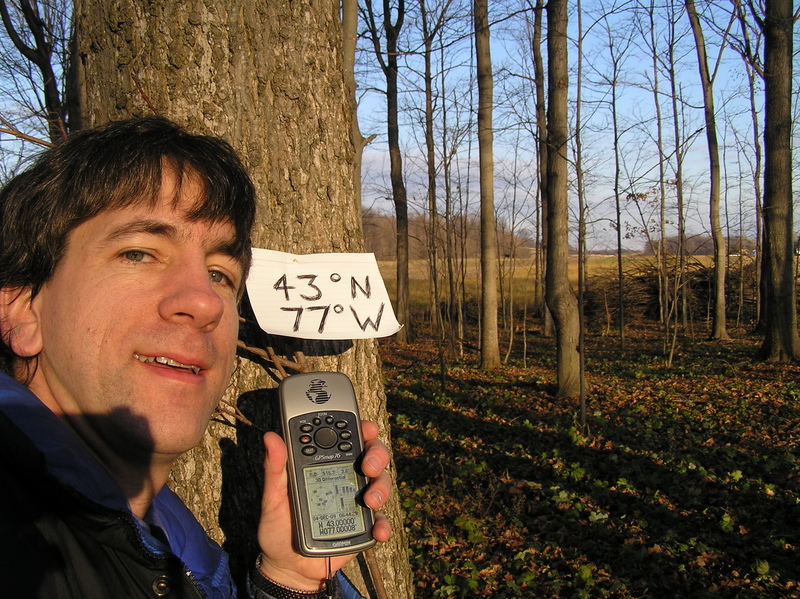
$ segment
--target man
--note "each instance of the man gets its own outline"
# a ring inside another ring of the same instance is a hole
[[[237,311],[250,261],[250,234],[255,212],[254,189],[234,151],[221,140],[188,134],[168,121],[154,118],[113,123],[80,133],[48,151],[0,191],[0,366],[5,373],[0,375],[0,563],[3,597],[91,598],[96,597],[235,597],[226,557],[165,484],[174,460],[199,442],[234,369],[238,323]],[[286,474],[286,447],[276,433],[266,433],[265,490],[258,536],[262,552],[248,584],[251,595],[277,598],[322,597],[329,569],[337,570],[353,556],[327,560],[303,558],[292,549]],[[367,422],[363,471],[372,480],[363,500],[373,509],[381,508],[390,491],[387,450],[378,439],[375,425]],[[379,541],[389,540],[391,526],[379,515],[373,533]],[[344,577],[337,576],[332,587],[349,598],[358,595]]]

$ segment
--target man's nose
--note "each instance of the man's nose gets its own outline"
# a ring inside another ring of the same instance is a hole
[[[160,304],[161,317],[169,321],[188,325],[203,331],[213,330],[222,318],[226,304],[223,299],[216,291],[211,281],[208,269],[204,262],[200,264],[184,264],[176,265],[167,276],[167,291]]]

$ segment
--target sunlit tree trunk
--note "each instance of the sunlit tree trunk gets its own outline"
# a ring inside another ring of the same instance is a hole
[[[578,231],[578,290],[579,342],[578,346],[580,366],[580,379],[581,383],[580,396],[579,422],[582,427],[586,426],[585,352],[585,339],[584,304],[586,280],[586,210],[583,162],[582,131],[583,123],[582,119],[583,67],[584,56],[583,51],[584,34],[583,29],[583,14],[581,0],[577,0],[576,10],[578,31],[577,46],[576,106],[575,111],[575,162],[576,188],[579,206],[578,211],[579,220]]]
[[[534,68],[536,95],[535,99],[536,109],[536,128],[538,132],[538,165],[539,189],[541,212],[541,242],[537,247],[537,261],[539,265],[540,280],[546,281],[548,243],[547,212],[548,208],[547,195],[547,164],[549,152],[547,142],[546,117],[546,98],[545,81],[547,77],[545,72],[541,49],[542,27],[544,11],[544,0],[537,0],[534,9],[534,28],[531,46]],[[552,316],[546,302],[543,302],[543,331],[546,336],[553,336],[553,325]]]
[[[694,0],[686,0],[685,4],[693,32],[703,93],[706,139],[709,158],[709,198],[711,230],[714,249],[714,273],[712,323],[711,337],[715,339],[730,339],[726,325],[726,307],[725,286],[727,266],[727,245],[722,226],[720,212],[721,194],[720,190],[721,180],[721,170],[716,125],[713,91],[714,75],[709,69],[703,32],[695,6]],[[725,37],[723,37],[723,45],[720,51],[720,59],[725,43]]]
[[[554,320],[557,340],[557,363],[558,395],[562,397],[577,398],[581,393],[580,357],[578,352],[579,330],[579,318],[577,300],[571,289],[568,276],[569,256],[568,221],[568,165],[567,161],[568,105],[568,57],[567,44],[568,0],[549,0],[547,7],[548,93],[547,128],[548,157],[547,166],[547,214],[548,244],[546,278],[546,299]]]
[[[78,50],[85,69],[87,125],[156,111],[195,131],[226,138],[241,154],[258,189],[259,203],[255,246],[298,253],[363,251],[360,208],[356,202],[355,152],[352,140],[354,110],[344,71],[339,3],[223,2],[213,4],[143,3],[136,0],[84,0],[75,8],[81,31]],[[255,532],[259,514],[261,465],[263,460],[260,431],[236,421],[213,422],[201,444],[175,467],[171,484],[210,532],[232,554],[234,571],[240,580],[256,558]],[[288,342],[284,347],[247,325],[241,334],[291,357],[298,350],[308,357],[308,368],[344,371],[354,382],[363,416],[377,422],[383,438],[389,441],[389,427],[376,342]],[[274,404],[274,380],[243,353],[228,396],[259,427],[271,427]],[[376,549],[389,596],[409,598],[413,595],[401,509],[396,495],[386,511],[394,524],[395,539]],[[356,562],[348,572],[366,592]]]
[[[501,362],[500,358],[498,332],[498,301],[497,297],[498,263],[496,224],[494,209],[494,179],[492,118],[493,104],[493,78],[489,38],[490,32],[489,27],[488,0],[474,0],[474,24],[478,82],[478,127],[481,205],[481,292],[482,299],[481,318],[481,366],[485,369],[497,368]]]

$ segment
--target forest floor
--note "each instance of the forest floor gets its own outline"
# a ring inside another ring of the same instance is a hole
[[[752,360],[760,341],[750,337],[722,343],[700,340],[685,344],[668,368],[656,338],[644,330],[631,330],[623,351],[616,337],[590,337],[587,342],[587,380],[586,427],[581,427],[578,400],[555,399],[555,341],[539,336],[529,340],[526,368],[513,355],[508,365],[489,373],[479,369],[477,353],[448,363],[443,387],[435,342],[421,341],[409,346],[388,342],[381,346],[401,501],[404,505],[417,598],[441,597],[693,597],[800,597],[800,365],[763,364]]]

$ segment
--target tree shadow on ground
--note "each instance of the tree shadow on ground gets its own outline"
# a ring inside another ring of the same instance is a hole
[[[543,596],[767,597],[790,596],[799,577],[797,480],[785,477],[796,467],[793,457],[775,457],[770,472],[765,472],[760,443],[693,445],[706,420],[687,420],[644,434],[646,418],[630,424],[608,406],[596,427],[603,434],[583,437],[575,431],[572,412],[542,394],[543,386],[536,383],[527,386],[476,379],[456,382],[445,395],[407,370],[405,378],[390,385],[388,408],[393,415],[398,479],[416,492],[407,506],[418,519],[425,509],[414,507],[413,500],[433,505],[431,520],[416,529],[426,535],[417,549],[433,560],[444,544],[430,542],[430,531],[441,527],[437,539],[455,539],[449,558],[452,571],[484,577],[486,595],[503,596],[489,590],[492,561],[499,561],[505,574],[520,580],[525,569],[536,572],[540,580],[529,583]],[[533,552],[528,561],[511,558],[523,547]],[[477,526],[486,528],[481,536],[472,529]],[[475,571],[463,565],[479,561]],[[779,420],[790,415],[777,410]]]

